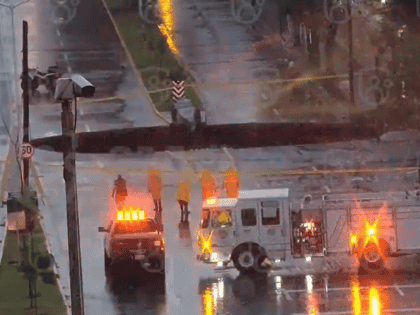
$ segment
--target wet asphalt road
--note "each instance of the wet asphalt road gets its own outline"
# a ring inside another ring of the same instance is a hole
[[[167,249],[167,268],[165,277],[144,277],[145,282],[119,292],[111,292],[103,271],[103,236],[97,232],[97,227],[106,223],[110,200],[109,195],[115,174],[113,170],[98,171],[78,170],[78,188],[81,228],[85,305],[87,314],[228,314],[285,314],[302,313],[309,314],[308,305],[314,304],[320,313],[339,314],[352,314],[351,289],[348,276],[341,279],[330,277],[327,291],[323,281],[312,280],[312,290],[309,278],[287,279],[274,276],[259,278],[239,276],[235,270],[216,274],[210,267],[195,261],[195,249],[194,234],[199,218],[199,189],[195,190],[191,204],[192,214],[190,228],[191,242],[179,238],[177,224],[179,217],[179,209],[174,199],[175,187],[177,180],[176,173],[169,176],[164,198],[164,219]],[[64,198],[64,186],[61,170],[40,167],[44,176],[43,181],[47,197],[46,228],[51,238],[58,263],[63,274],[68,276],[68,263]],[[413,275],[387,275],[374,279],[379,286],[380,298],[389,309],[398,310],[399,314],[409,314],[408,309],[412,309],[411,314],[420,314],[418,298],[420,277]],[[83,42],[78,43],[68,26],[58,33],[46,24],[38,29],[47,38],[55,38],[51,41],[39,42],[40,46],[58,49],[61,44],[58,36],[62,36],[64,47],[66,40],[75,41],[75,47],[83,46]],[[67,63],[75,71],[92,64],[91,59],[92,54],[79,52],[67,54]],[[146,175],[133,173],[126,175],[133,191],[144,191],[146,184]],[[129,160],[105,158],[103,162],[115,167],[118,163],[121,168],[140,163],[136,157]],[[249,156],[241,161],[242,165],[258,163],[273,166],[278,162],[270,152],[271,159],[260,161]],[[33,121],[43,125],[48,121],[40,106],[38,111],[34,110]],[[323,187],[323,180],[315,181],[308,180],[306,184],[301,182],[296,184],[301,188],[313,186]],[[43,53],[39,60],[44,60],[44,68],[56,59],[56,51],[49,56]],[[361,294],[362,307],[366,309],[369,303],[367,291],[362,289]],[[93,13],[91,4],[87,4],[81,12],[81,18]],[[283,184],[274,177],[270,185],[262,180],[257,184],[274,186]],[[370,286],[369,279],[359,279],[361,288]],[[113,67],[120,64],[111,58],[110,72],[119,71]],[[249,186],[256,187],[256,179],[248,178]],[[149,156],[146,160],[146,165],[151,165],[155,157]],[[102,42],[96,47],[102,52],[105,48]],[[90,69],[89,74],[104,66],[98,64],[98,68]],[[109,86],[103,93],[111,93],[113,88]],[[64,53],[59,54],[58,60],[66,59]],[[219,162],[221,170],[226,167],[225,163]],[[61,125],[57,119],[55,127],[50,132]],[[89,157],[81,156],[79,160],[89,160]],[[42,18],[43,11],[42,6],[38,13]],[[237,156],[242,156],[244,152],[236,152]],[[95,126],[95,121],[86,124]],[[80,25],[88,26],[79,20]],[[61,159],[50,158],[56,162]],[[283,160],[294,159],[290,156]],[[138,167],[147,168],[143,164]],[[277,154],[284,157],[284,153]]]

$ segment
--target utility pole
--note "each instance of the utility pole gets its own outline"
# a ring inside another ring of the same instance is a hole
[[[23,21],[23,80],[24,84],[23,103],[23,143],[29,143],[29,92],[28,63],[28,25],[27,21]],[[29,192],[29,158],[23,158],[23,190]]]
[[[70,276],[71,300],[72,315],[84,315],[83,286],[80,247],[80,240],[77,195],[75,159],[75,150],[74,141],[75,135],[73,114],[71,110],[71,100],[62,100],[62,112],[61,116],[62,124],[62,133],[65,144],[63,154],[64,165],[63,174],[65,182],[67,205],[67,217],[68,239]]]
[[[350,101],[354,108],[355,105],[354,90],[354,74],[353,53],[353,32],[352,19],[352,15],[351,0],[348,0],[348,4],[349,18],[348,26],[349,35],[348,33],[349,41],[349,83]]]

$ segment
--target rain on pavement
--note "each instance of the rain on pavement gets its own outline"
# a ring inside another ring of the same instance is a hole
[[[317,314],[420,314],[420,276],[414,272],[392,271],[376,276],[337,274],[288,277],[277,275],[275,270],[266,276],[241,275],[234,269],[219,271],[196,260],[197,247],[195,234],[200,218],[201,191],[198,184],[194,185],[191,198],[191,217],[187,237],[178,229],[179,209],[175,195],[180,170],[187,167],[198,171],[209,168],[215,173],[218,184],[222,181],[221,172],[227,169],[233,161],[243,176],[242,187],[248,189],[290,187],[293,200],[301,200],[306,194],[319,195],[331,192],[355,192],[418,189],[417,172],[360,175],[336,174],[321,176],[280,176],[278,170],[315,169],[354,169],[362,167],[383,168],[399,165],[416,166],[420,143],[420,136],[409,134],[404,141],[364,141],[341,144],[298,146],[265,149],[203,150],[190,153],[179,152],[118,154],[114,155],[77,155],[77,171],[85,309],[88,314]],[[254,23],[239,23],[232,17],[231,6],[236,1],[186,1],[179,4],[169,0],[161,0],[161,5],[173,6],[172,32],[180,56],[192,70],[197,80],[204,85],[201,91],[210,123],[228,123],[260,121],[255,106],[261,96],[257,84],[234,85],[225,84],[243,81],[256,81],[256,72],[273,68],[273,60],[268,60],[248,47],[261,44],[263,35],[273,35],[278,29],[276,1],[254,1],[258,17]],[[16,11],[16,35],[22,33],[18,21],[29,20],[30,66],[37,66],[42,71],[57,62],[68,72],[81,73],[96,86],[98,98],[120,95],[127,96],[122,113],[116,113],[117,106],[91,106],[81,109],[77,131],[91,131],[163,124],[152,111],[149,99],[144,96],[144,86],[140,88],[100,0],[80,2],[75,20],[66,25],[55,25],[48,15],[51,9],[46,1],[35,0]],[[145,170],[157,164],[164,172],[163,222],[165,227],[166,253],[166,275],[140,274],[141,282],[135,282],[118,292],[111,292],[103,270],[103,235],[97,232],[97,227],[106,225],[112,202],[110,195],[113,181],[119,171],[128,180],[130,193],[145,191],[147,184]],[[64,183],[62,176],[62,154],[37,150],[34,159],[42,176],[46,205],[44,219],[67,297],[69,293],[67,238]],[[39,98],[31,101],[31,134],[33,138],[61,133],[60,104],[50,104],[41,90]],[[11,88],[8,81],[13,70],[11,33],[7,26],[10,21],[5,12],[1,11],[1,27],[0,90],[4,115]],[[276,61],[303,57],[303,53],[291,45],[285,53],[279,53]],[[261,176],[258,172],[271,172],[271,176]],[[287,42],[293,37],[284,30]],[[21,48],[21,38],[17,35],[17,45]],[[219,83],[214,86],[206,87],[204,83]]]

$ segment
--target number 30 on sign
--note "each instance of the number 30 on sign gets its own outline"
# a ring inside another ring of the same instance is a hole
[[[31,144],[27,143],[22,143],[21,148],[21,156],[24,158],[30,158],[32,157],[34,153],[34,149]]]

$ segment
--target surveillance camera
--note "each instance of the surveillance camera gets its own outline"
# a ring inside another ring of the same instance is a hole
[[[73,91],[75,96],[80,97],[93,97],[95,93],[95,86],[94,86],[80,74],[75,74],[70,76],[73,83],[74,89]]]
[[[74,98],[72,80],[69,78],[59,78],[56,82],[56,90],[55,88],[54,98],[56,101],[71,100]]]
[[[70,76],[70,78],[66,77],[58,79],[56,83],[56,87],[54,95],[54,99],[58,101],[68,100],[72,100],[75,96],[78,97],[90,97],[94,96],[95,92],[95,86],[94,86],[82,76],[79,74],[75,74]]]

